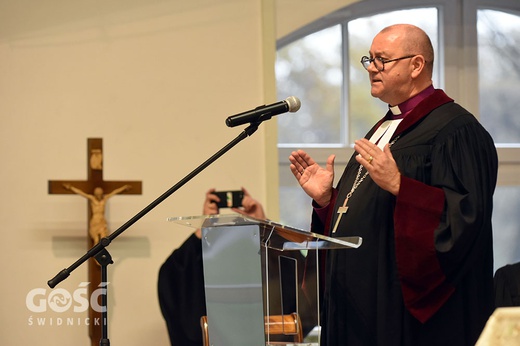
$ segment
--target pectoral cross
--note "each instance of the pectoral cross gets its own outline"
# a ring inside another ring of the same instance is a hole
[[[55,181],[48,180],[48,190],[49,194],[71,194],[76,193],[86,195],[92,193],[97,189],[101,189],[105,191],[110,192],[107,197],[117,194],[142,194],[142,183],[139,181],[105,181],[103,178],[103,159],[102,138],[89,138],[87,152],[88,180],[78,181],[65,180]],[[89,333],[92,346],[98,346],[101,335],[100,326],[102,314],[89,307]],[[100,284],[101,269],[93,257],[88,260],[89,283],[89,298],[93,291],[97,289]],[[103,214],[105,200],[102,200],[103,206],[102,210],[93,210],[92,203],[88,203],[88,219],[91,220],[87,234],[87,246],[89,250],[94,244],[94,239],[90,234],[92,230],[93,224],[99,224],[99,222],[92,222],[92,218],[102,217],[105,222]]]
[[[346,205],[348,202],[348,198],[349,198],[348,196],[345,200],[343,205],[339,207],[337,213],[339,214],[334,227],[332,233],[335,233],[342,217],[348,210],[348,206]]]
[[[347,204],[350,198],[358,187],[364,180],[368,175],[368,171],[366,171],[364,175],[361,177],[361,173],[363,169],[363,165],[359,165],[358,171],[354,182],[352,187],[350,191],[347,195],[343,204],[341,207],[339,207],[337,212],[339,215],[337,219],[334,227],[332,233],[336,232],[342,217],[348,210],[348,208]]]

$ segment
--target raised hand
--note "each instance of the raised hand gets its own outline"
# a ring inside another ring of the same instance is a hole
[[[332,186],[334,179],[334,163],[335,155],[330,155],[327,160],[326,167],[324,168],[319,165],[303,150],[296,150],[298,151],[293,151],[289,157],[289,161],[291,162],[290,169],[304,191],[319,205],[323,207],[329,203],[332,195]]]
[[[362,139],[355,141],[354,149],[359,153],[356,157],[357,161],[366,168],[369,173],[371,178],[378,186],[394,195],[398,194],[400,187],[400,173],[396,163],[390,150],[389,144],[386,145],[383,150],[366,139]]]

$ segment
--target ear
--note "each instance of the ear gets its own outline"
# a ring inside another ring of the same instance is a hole
[[[411,64],[412,70],[411,74],[412,78],[417,78],[422,72],[425,68],[426,63],[425,59],[423,55],[415,55],[411,60]]]

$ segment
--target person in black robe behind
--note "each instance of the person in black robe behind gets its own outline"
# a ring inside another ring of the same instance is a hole
[[[203,346],[200,318],[206,315],[206,309],[201,238],[201,230],[197,229],[178,249],[173,251],[160,268],[158,278],[158,295],[160,307],[167,326],[170,341],[172,346]],[[295,305],[299,304],[299,310],[304,336],[317,324],[317,301],[311,297],[316,294],[315,277],[309,274],[312,270],[304,274],[305,266],[303,262],[307,264],[309,270],[314,264],[312,256],[307,260],[300,252],[283,252],[281,263],[287,263],[283,258],[295,259],[299,264],[297,265],[299,280],[303,280],[305,274],[306,290],[300,288],[297,304],[292,289],[281,293],[280,280],[289,288],[287,281],[295,279],[289,276],[280,278],[278,270],[278,256],[273,256],[277,250],[268,249],[270,262],[269,283],[271,285],[270,310],[272,314],[290,313],[297,311]],[[244,195],[241,208],[231,208],[235,212],[258,219],[266,219],[262,205],[250,196],[247,190],[243,189]],[[216,203],[220,198],[214,194],[215,188],[207,191],[203,207],[203,215],[214,215],[219,213],[219,209]],[[288,337],[281,336],[277,339],[282,341]],[[284,300],[279,296],[284,294]],[[276,336],[271,339],[276,340]]]
[[[496,308],[503,307],[511,307],[520,306],[520,262],[512,264],[508,264],[496,270],[494,278],[495,306]]]
[[[364,242],[358,249],[329,250],[327,254],[322,319],[321,345],[384,345],[407,346],[442,345],[474,345],[494,308],[493,282],[492,209],[498,169],[497,153],[491,136],[468,111],[457,104],[442,91],[431,86],[434,54],[430,40],[424,31],[414,25],[398,24],[383,29],[374,38],[368,55],[360,60],[369,73],[371,95],[389,104],[389,111],[368,133],[365,138],[355,141],[355,151],[337,185],[333,188],[335,155],[329,156],[325,167],[321,167],[303,150],[294,151],[289,158],[291,171],[303,189],[313,200],[312,230],[332,237],[361,236]]]
[[[204,283],[202,261],[202,252],[201,241],[194,232],[184,243],[169,256],[160,268],[158,279],[158,296],[162,313],[167,326],[171,345],[202,346],[202,336],[200,324],[200,317],[207,314],[204,296]]]

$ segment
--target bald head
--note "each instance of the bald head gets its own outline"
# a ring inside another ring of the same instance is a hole
[[[418,54],[423,55],[426,62],[426,69],[430,76],[433,72],[434,52],[430,38],[423,30],[416,26],[409,24],[394,24],[396,25],[389,26],[381,30],[379,34],[394,35],[396,44],[399,44],[402,49],[407,55]]]

